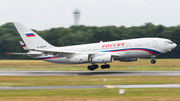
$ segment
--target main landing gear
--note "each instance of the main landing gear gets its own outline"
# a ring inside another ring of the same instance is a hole
[[[87,65],[87,69],[92,71],[98,68],[99,66],[97,64],[93,64],[88,66]],[[101,65],[101,68],[104,69],[109,69],[110,67],[110,65],[105,63],[105,65]]]
[[[93,71],[93,70],[98,68],[99,66],[94,64],[89,66],[88,65],[87,69]]]
[[[110,65],[108,64],[104,64],[106,65],[101,65],[101,68],[104,69],[109,69],[110,67]]]

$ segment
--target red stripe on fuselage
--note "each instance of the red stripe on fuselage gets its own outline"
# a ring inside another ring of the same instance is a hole
[[[40,60],[51,59],[58,58],[60,57],[49,57],[45,58],[37,58]]]
[[[109,51],[111,52],[115,52],[126,51],[135,50],[139,50],[146,51],[154,55],[156,55],[158,54],[150,50],[142,49],[124,49],[126,50],[121,50]]]

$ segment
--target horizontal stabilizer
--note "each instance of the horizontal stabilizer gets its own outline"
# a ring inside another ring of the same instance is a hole
[[[19,55],[43,55],[40,53],[6,53],[4,54],[8,54]]]

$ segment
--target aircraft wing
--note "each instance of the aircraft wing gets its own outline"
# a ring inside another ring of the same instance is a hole
[[[64,51],[52,49],[36,49],[32,51],[36,51],[43,52],[45,54],[57,55],[57,54],[61,55],[59,54],[88,54],[92,55],[101,54],[109,54],[115,57],[121,56],[125,54],[124,52],[95,52],[97,51],[91,52],[84,52],[70,51]]]
[[[27,55],[31,56],[35,55],[36,56],[45,54],[46,55],[55,55],[53,56],[60,55],[67,56],[67,57],[72,55],[69,54],[84,54],[95,55],[99,54],[104,55],[108,54],[114,57],[124,57],[125,55],[125,53],[123,52],[95,52],[97,51],[91,52],[84,52],[70,51],[63,51],[55,49],[34,49],[29,51],[37,51],[35,52],[20,53],[4,53],[6,54],[21,55]]]
[[[92,52],[90,53],[84,52],[70,51],[63,51],[55,49],[35,49],[31,51],[38,51],[43,53],[41,54],[50,55],[55,55],[53,56],[59,55],[68,57],[74,54],[94,54]]]
[[[68,51],[64,51],[51,49],[35,49],[32,51],[37,51],[45,53],[55,53],[64,54],[62,53],[66,54],[69,54],[82,53],[82,52]]]

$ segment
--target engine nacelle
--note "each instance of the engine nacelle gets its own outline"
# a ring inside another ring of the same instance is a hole
[[[69,59],[71,63],[72,62],[78,63],[83,62],[88,62],[92,59],[91,58],[89,54],[84,54],[80,55],[76,55],[72,57]]]
[[[103,63],[112,62],[114,60],[112,56],[110,55],[100,55],[102,56],[97,56],[91,59],[93,60],[90,60],[94,63]]]
[[[140,59],[138,58],[131,58],[127,59],[119,59],[119,61],[125,62],[129,62],[138,61]]]

